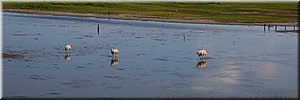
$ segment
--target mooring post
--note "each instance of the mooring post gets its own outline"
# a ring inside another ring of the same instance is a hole
[[[277,26],[275,26],[275,31],[277,31]]]
[[[268,25],[268,31],[270,31],[270,27],[272,26]]]
[[[265,32],[265,28],[266,24],[264,24],[264,30]]]

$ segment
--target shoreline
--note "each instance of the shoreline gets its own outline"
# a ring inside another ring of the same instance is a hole
[[[22,9],[2,9],[2,12],[11,12],[22,13],[33,14],[48,15],[63,16],[82,17],[92,17],[99,18],[112,19],[131,20],[151,21],[164,22],[183,23],[202,24],[210,24],[229,25],[251,25],[260,26],[264,26],[264,24],[274,26],[298,26],[298,22],[290,23],[246,23],[228,22],[219,22],[212,20],[191,20],[177,19],[163,18],[147,16],[134,15],[128,14],[109,15],[103,14],[82,13],[75,13],[63,12],[47,11]]]

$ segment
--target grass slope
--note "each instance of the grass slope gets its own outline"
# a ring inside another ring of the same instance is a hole
[[[298,11],[297,2],[291,2],[269,3],[250,3],[248,2],[238,3],[183,3],[170,2],[152,3],[109,3],[97,2],[85,3],[55,2],[3,2],[3,9],[28,9],[35,10],[50,11],[84,13],[107,14],[110,10],[112,14],[126,14],[138,16],[142,17],[161,18],[175,19],[194,20],[212,20],[220,22],[227,22],[250,23],[278,23],[297,22]],[[175,12],[175,15],[169,14],[169,12]]]

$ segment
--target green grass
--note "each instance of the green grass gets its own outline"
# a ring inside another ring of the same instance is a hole
[[[265,23],[263,22],[272,23],[298,22],[297,18],[298,14],[297,2],[291,2],[269,3],[248,3],[244,2],[240,3],[221,3],[217,4],[203,3],[177,3],[173,2],[167,3],[168,2],[154,3],[99,3],[95,2],[87,3],[82,3],[48,2],[3,2],[3,9],[26,9],[47,11],[68,12],[86,13],[107,14],[108,11],[111,11],[111,14],[127,14],[140,15],[145,17],[168,18],[185,19],[189,20],[193,19],[206,20],[213,20],[221,22],[241,22],[254,23],[258,22]],[[173,11],[178,10],[175,15],[169,15],[168,12],[175,12]]]

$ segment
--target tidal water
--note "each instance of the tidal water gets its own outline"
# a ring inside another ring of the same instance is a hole
[[[2,52],[8,54],[18,54],[24,56],[20,58],[2,58],[3,67],[3,97],[126,97],[195,97],[199,98],[212,97],[228,98],[233,97],[297,97],[298,91],[298,60],[297,43],[298,33],[289,32],[287,33],[282,33],[271,31],[264,31],[262,26],[222,25],[177,23],[146,21],[86,18],[63,16],[39,15],[3,12],[2,34],[3,45]],[[208,54],[204,59],[198,60],[196,53],[198,49],[206,49]],[[119,56],[114,59],[109,50],[114,47],[119,49]],[[71,43],[73,49],[69,52],[65,52],[64,47],[67,43]],[[98,24],[100,30],[98,34],[97,29]],[[279,30],[285,27],[278,27]]]

